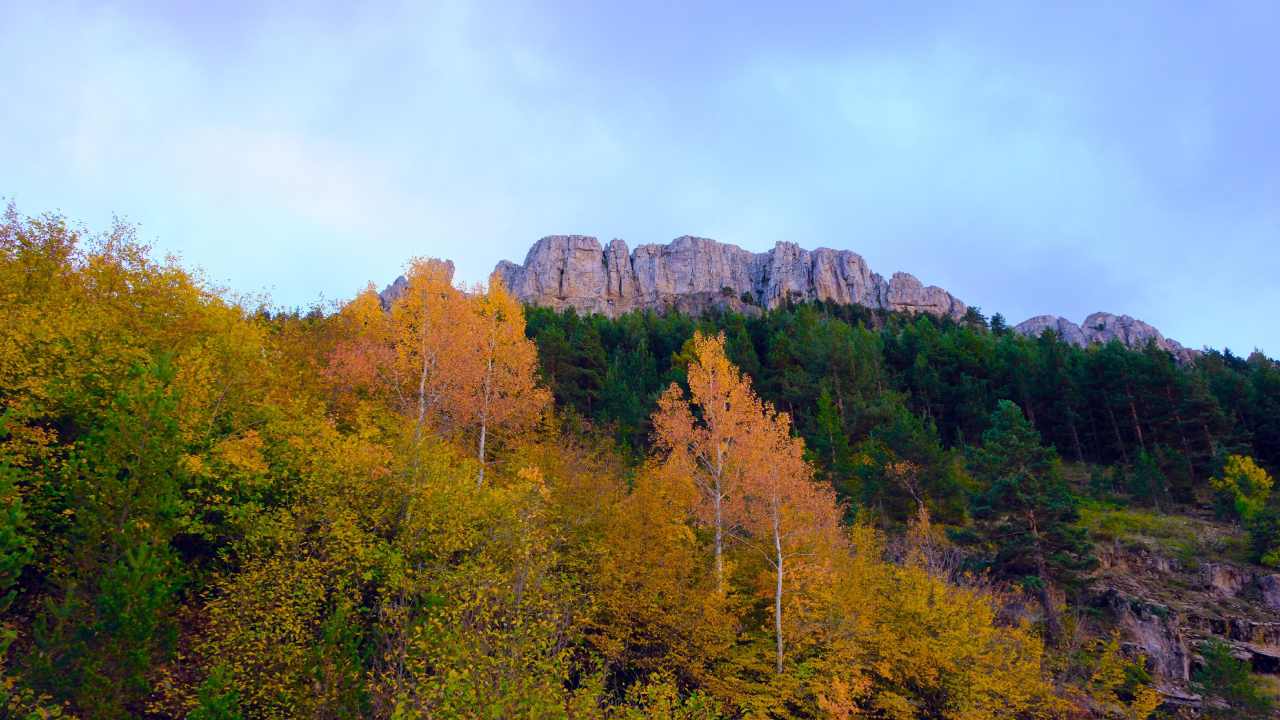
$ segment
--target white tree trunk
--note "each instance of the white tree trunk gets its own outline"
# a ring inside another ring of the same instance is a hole
[[[784,645],[782,621],[782,599],[783,595],[784,561],[778,524],[776,516],[774,522],[775,568],[776,572],[775,599],[776,665],[777,674],[781,674],[783,670],[783,661]]]
[[[714,500],[714,552],[715,568],[718,590],[723,593],[724,589],[723,568],[723,560],[722,499],[719,489],[719,483],[716,483],[716,490]]]
[[[486,463],[486,449],[487,427],[492,393],[493,359],[493,350],[491,346],[490,356],[487,361],[482,398],[482,406],[480,416],[480,431],[478,447],[478,459],[480,465],[477,484],[482,485],[485,477]]]

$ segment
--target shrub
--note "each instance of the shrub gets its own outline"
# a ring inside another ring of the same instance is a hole
[[[1193,685],[1196,691],[1210,701],[1217,701],[1217,706],[1212,702],[1206,702],[1205,711],[1207,716],[1222,718],[1269,718],[1275,703],[1263,690],[1259,682],[1251,673],[1248,662],[1233,657],[1230,645],[1214,637],[1200,647],[1204,665],[1195,673]]]

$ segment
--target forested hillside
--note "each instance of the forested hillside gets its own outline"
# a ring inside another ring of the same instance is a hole
[[[1187,503],[1210,491],[1209,480],[1229,454],[1251,455],[1267,469],[1280,468],[1280,365],[1258,352],[1245,359],[1227,352],[1207,352],[1192,365],[1178,366],[1169,353],[1157,349],[1131,350],[1116,342],[1084,349],[1062,342],[1050,330],[1034,340],[1008,331],[998,314],[990,323],[973,310],[962,323],[926,315],[893,315],[849,305],[803,304],[753,317],[729,313],[695,317],[633,313],[614,320],[528,308],[528,334],[539,346],[542,373],[560,405],[614,432],[623,444],[641,453],[648,444],[653,400],[669,382],[683,380],[681,349],[694,331],[725,334],[728,357],[754,379],[761,396],[789,412],[823,474],[860,506],[881,509],[900,522],[912,511],[879,482],[886,464],[904,459],[934,470],[926,495],[938,504],[964,489],[938,465],[947,463],[947,452],[979,445],[1000,399],[1015,401],[1041,436],[1065,460],[1115,469],[1095,480],[1099,488],[1133,495],[1135,501],[1162,507],[1175,502]]]
[[[804,305],[747,317],[628,314],[613,320],[521,307],[498,282],[460,290],[442,261],[412,260],[403,293],[386,305],[371,286],[338,307],[283,314],[216,288],[174,261],[158,262],[125,225],[95,236],[56,216],[24,218],[11,208],[0,225],[0,701],[5,717],[300,718],[1147,718],[1155,713],[1266,717],[1272,704],[1267,687],[1224,642],[1198,648],[1193,702],[1162,704],[1152,663],[1104,610],[1082,603],[1082,587],[1101,562],[1099,531],[1116,532],[1116,519],[1194,512],[1249,531],[1252,562],[1280,566],[1280,516],[1269,491],[1280,457],[1280,370],[1269,358],[1208,354],[1185,368],[1157,349],[1073,348],[1049,336],[1027,340],[972,312],[964,322],[870,314],[860,308]]]

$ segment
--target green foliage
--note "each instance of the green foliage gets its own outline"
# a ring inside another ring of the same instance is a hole
[[[748,317],[726,311],[695,319],[677,314],[629,313],[614,319],[531,307],[527,333],[538,341],[542,370],[561,405],[602,424],[626,427],[618,437],[638,449],[649,436],[636,404],[651,407],[659,389],[681,376],[672,359],[695,329],[727,334],[730,358],[752,377],[762,398],[789,412],[810,448],[830,446],[830,411],[819,420],[819,403],[825,390],[851,446],[857,446],[901,404],[933,425],[945,449],[978,444],[999,398],[1016,400],[1046,443],[1076,462],[1143,469],[1140,486],[1130,488],[1128,475],[1113,491],[1136,491],[1146,503],[1193,502],[1217,467],[1222,449],[1248,452],[1273,471],[1280,460],[1280,411],[1280,372],[1274,361],[1257,354],[1246,362],[1228,353],[1208,352],[1191,365],[1181,366],[1158,348],[1129,349],[1118,343],[1077,349],[1049,331],[1037,339],[985,328],[981,323],[916,316],[875,316],[863,307],[800,302]],[[623,403],[600,404],[589,397],[589,388],[612,383]],[[829,466],[840,457],[824,451],[812,457],[832,480],[846,472]],[[603,352],[593,351],[594,339],[583,327],[593,327]],[[581,359],[570,338],[582,335]],[[592,378],[610,376],[604,384]],[[640,367],[643,381],[632,370]]]
[[[179,451],[176,400],[169,391],[174,371],[164,358],[152,368],[139,368],[102,417],[102,425],[85,437],[66,465],[65,482],[69,490],[67,511],[74,519],[67,537],[67,553],[51,576],[59,591],[47,599],[33,629],[35,649],[28,660],[30,676],[37,685],[57,695],[68,694],[81,708],[93,707],[93,717],[125,717],[150,691],[148,671],[172,649],[175,631],[171,615],[183,575],[169,544],[175,532],[178,512],[177,481]]]
[[[827,468],[829,476],[834,485],[838,486],[853,473],[853,458],[848,436],[836,405],[828,388],[824,387],[819,395],[814,423],[815,433],[812,449],[814,456]]]
[[[933,424],[898,405],[883,424],[872,430],[869,438],[858,444],[855,469],[856,490],[849,493],[865,508],[874,510],[886,519],[904,522],[913,516],[922,504],[939,521],[960,524],[967,520],[966,493],[971,483],[958,454],[943,448]]]
[[[1252,561],[1273,568],[1280,568],[1280,509],[1272,502],[1255,514],[1247,521],[1246,526],[1248,532]]]
[[[197,692],[196,705],[187,716],[187,720],[242,720],[243,716],[239,708],[239,697],[233,686],[233,681],[230,673],[225,665],[217,665],[201,684]]]
[[[1144,450],[1139,454],[1132,474],[1129,478],[1129,492],[1132,498],[1141,503],[1153,505],[1157,508],[1167,507],[1169,503],[1168,481],[1158,465],[1153,455]]]
[[[34,555],[29,535],[30,527],[17,486],[18,470],[0,462],[0,616],[7,610],[17,596],[16,586],[24,568],[32,561]]]
[[[1001,401],[980,448],[973,452],[970,461],[971,471],[981,487],[974,503],[974,515],[979,521],[979,535],[994,549],[991,564],[1001,575],[1020,580],[1025,588],[1039,596],[1045,613],[1050,637],[1057,634],[1056,610],[1048,587],[1055,581],[1071,584],[1080,572],[1095,565],[1087,532],[1077,526],[1079,502],[1062,479],[1055,451],[1041,445],[1039,436],[1018,407],[1010,401]]]
[[[1263,718],[1270,717],[1275,704],[1251,673],[1249,663],[1234,657],[1230,645],[1218,638],[1212,638],[1199,647],[1204,664],[1194,673],[1193,684],[1194,690],[1209,700],[1205,708],[1206,716],[1222,718]]]

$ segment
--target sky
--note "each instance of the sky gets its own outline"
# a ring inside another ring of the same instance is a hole
[[[92,229],[105,229],[116,215],[140,225],[140,237],[238,293],[268,292],[276,304],[293,308],[349,297],[370,281],[385,286],[413,255],[451,258],[464,282],[481,281],[502,258],[521,262],[530,245],[544,235],[578,233],[642,244],[698,234],[763,252],[779,241],[855,250],[881,275],[903,270],[1015,323],[1036,314],[1059,314],[1076,321],[1097,310],[1134,315],[1189,346],[1280,352],[1280,3],[1086,3],[654,2],[223,3],[91,3],[0,0],[0,192],[26,215],[56,210]]]

